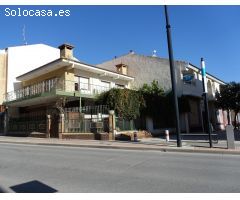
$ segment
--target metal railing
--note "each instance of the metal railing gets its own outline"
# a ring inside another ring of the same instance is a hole
[[[134,121],[132,120],[127,120],[122,118],[116,117],[115,119],[116,127],[117,131],[129,131],[137,129],[135,127]]]
[[[82,115],[78,112],[67,112],[65,116],[65,127],[64,125],[65,130],[63,130],[67,133],[81,133],[100,132],[108,132],[109,130],[109,121],[108,117],[99,119],[100,118],[87,118],[87,116],[86,115]]]
[[[91,95],[93,96],[109,90],[111,88],[98,85],[96,85],[88,83],[77,83],[73,81],[60,79],[56,78],[52,78],[54,79],[50,79],[39,82],[11,92],[6,93],[4,96],[4,101],[7,102],[24,99],[28,98],[32,98],[32,97],[41,95],[41,94],[54,92],[58,91],[69,92],[78,92],[81,94]]]
[[[46,121],[46,115],[40,112],[39,116],[35,114],[31,115],[32,114],[21,115],[17,117],[11,117],[9,118],[8,127],[8,131],[11,132],[26,132],[26,133],[34,131],[44,133],[46,133],[47,122]]]
[[[64,108],[64,111],[67,112],[80,112],[85,114],[89,114],[96,115],[100,113],[103,114],[109,114],[109,107],[106,105],[98,105],[94,106],[85,106],[81,107],[81,112],[79,107],[68,107]]]

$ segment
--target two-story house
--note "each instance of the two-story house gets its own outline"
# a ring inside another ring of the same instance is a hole
[[[46,115],[50,115],[52,119],[51,124],[52,124],[50,136],[53,137],[58,137],[58,125],[59,117],[59,115],[63,111],[60,109],[78,107],[80,111],[83,106],[90,105],[92,101],[97,95],[114,87],[125,88],[129,88],[130,83],[135,79],[133,77],[91,65],[81,62],[74,58],[73,53],[73,46],[68,44],[59,45],[60,53],[59,58],[46,64],[32,70],[17,77],[16,79],[20,81],[19,88],[6,94],[4,103],[8,110],[8,118],[10,119],[15,117],[24,116],[28,117],[28,121],[34,118],[34,116],[40,120],[39,124],[43,126],[37,124],[37,119],[30,125],[24,124],[13,127],[13,120],[7,128],[13,131],[17,129],[23,129],[23,131],[34,131],[45,132],[47,124],[45,122]]]

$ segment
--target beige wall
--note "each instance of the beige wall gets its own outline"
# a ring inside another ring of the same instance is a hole
[[[41,81],[57,77],[61,79],[68,79],[71,73],[73,73],[73,70],[67,71],[66,72],[66,68],[61,68],[61,69],[50,72],[36,78],[25,81],[24,80],[22,86],[24,87],[35,84],[36,83],[41,82]]]
[[[60,80],[57,85],[58,87],[70,92],[75,90],[75,75],[78,76],[88,77],[89,79],[89,84],[92,85],[91,88],[94,88],[94,86],[100,86],[104,87],[103,82],[101,81],[106,81],[110,83],[110,88],[114,88],[116,84],[123,85],[126,87],[128,86],[128,81],[125,80],[115,79],[113,77],[105,76],[99,76],[99,74],[93,73],[88,71],[84,71],[72,68],[69,68],[69,65],[58,70],[53,71],[29,80],[21,82],[21,88],[36,84],[48,79],[57,78]],[[61,83],[65,83],[62,86]],[[62,81],[64,81],[66,82],[62,82]]]
[[[1,85],[0,90],[0,105],[2,105],[4,99],[4,95],[6,92],[6,78],[7,74],[5,73],[7,73],[6,68],[7,62],[6,64],[7,60],[6,57],[7,57],[5,53],[0,53],[0,87]]]

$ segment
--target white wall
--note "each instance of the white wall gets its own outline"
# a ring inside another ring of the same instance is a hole
[[[190,95],[194,96],[201,97],[203,92],[202,77],[200,70],[196,68],[195,70],[193,67],[194,66],[188,65],[189,66],[183,65],[182,64],[180,69],[181,71],[188,70],[194,72],[195,78],[192,83],[193,84],[184,84],[183,80],[182,79],[182,75],[181,73],[178,77],[179,81],[178,90],[178,96],[185,95]],[[207,84],[210,80],[211,86],[208,90],[209,98],[211,98],[215,97],[216,88],[219,92],[220,83],[217,81],[213,79],[208,75],[207,76]],[[210,86],[209,84],[208,86]]]
[[[59,58],[60,58],[60,50],[57,48],[42,44],[33,44],[35,45],[30,45],[11,47],[8,48],[8,77],[7,92],[13,91],[14,89],[14,82],[16,82],[16,77],[41,66]]]

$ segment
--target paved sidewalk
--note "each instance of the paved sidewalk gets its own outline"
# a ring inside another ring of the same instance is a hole
[[[169,142],[166,142],[163,137],[155,138],[146,138],[142,139],[137,142],[129,141],[108,141],[92,140],[64,139],[44,138],[22,137],[18,137],[0,136],[0,143],[13,143],[17,144],[40,145],[64,146],[75,147],[98,148],[120,149],[133,150],[154,150],[166,152],[183,152],[208,153],[231,154],[235,154],[240,155],[240,140],[235,141],[236,149],[227,149],[226,140],[223,139],[213,143],[213,148],[209,148],[209,144],[207,140],[182,140],[182,147],[177,147],[175,138],[171,137]]]

